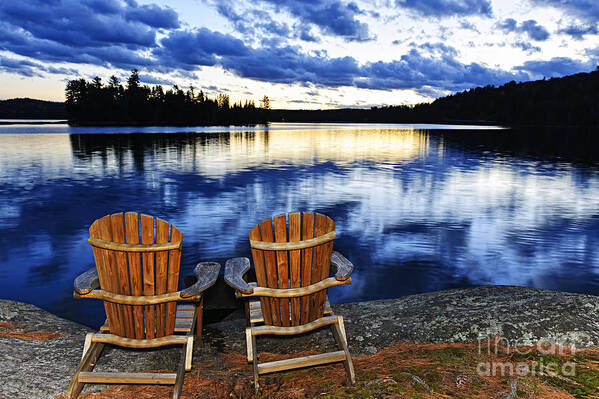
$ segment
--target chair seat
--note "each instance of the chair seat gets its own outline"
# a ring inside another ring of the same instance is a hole
[[[249,302],[250,316],[250,321],[252,324],[263,323],[264,319],[262,312],[261,305],[259,300],[253,300]],[[324,311],[324,316],[329,316],[333,314],[333,311],[329,302],[328,295],[326,299]]]
[[[186,334],[190,332],[192,328],[194,311],[194,304],[188,303],[182,303],[177,303],[176,312],[174,332],[177,333],[182,333]],[[107,319],[102,327],[100,327],[100,331],[104,333],[109,333],[110,330]]]

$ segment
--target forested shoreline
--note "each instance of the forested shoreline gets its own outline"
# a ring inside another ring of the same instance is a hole
[[[293,110],[270,110],[269,121],[306,122],[353,122],[376,123],[452,123],[497,124],[511,126],[599,126],[599,69],[589,73],[581,73],[564,77],[517,83],[512,81],[498,87],[490,85],[467,90],[437,99],[430,103],[408,105],[373,107],[369,109]]]
[[[250,125],[267,122],[267,111],[270,106],[268,97],[264,97],[259,108],[252,100],[231,104],[228,94],[218,94],[215,99],[207,97],[202,90],[196,92],[193,86],[184,91],[176,85],[165,91],[161,85],[141,85],[138,70],[133,70],[127,80],[125,86],[113,75],[105,85],[98,76],[90,81],[83,79],[70,80],[65,88],[67,114],[70,124],[77,125],[242,125]]]
[[[410,123],[497,124],[509,126],[599,126],[599,69],[588,73],[580,73],[564,77],[517,83],[513,81],[497,87],[490,85],[467,90],[421,104],[373,107],[367,109],[347,108],[343,109],[303,110],[270,109],[269,99],[265,95],[257,108],[253,100],[231,104],[227,94],[218,94],[214,99],[191,87],[186,91],[176,86],[165,91],[160,85],[140,85],[138,72],[134,70],[123,86],[116,77],[112,77],[105,85],[99,77],[90,81],[79,79],[68,81],[66,89],[67,102],[63,103],[26,99],[19,99],[0,101],[0,118],[67,118],[72,125],[250,125],[271,122],[350,122],[373,123]]]

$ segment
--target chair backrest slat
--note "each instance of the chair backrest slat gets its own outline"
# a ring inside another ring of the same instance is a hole
[[[275,251],[263,251],[266,276],[267,286],[273,288],[278,288],[278,277],[276,260],[275,255]],[[272,223],[272,219],[267,219],[260,224],[261,241],[268,242],[274,242]],[[281,326],[281,321],[280,300],[276,298],[270,298],[272,325],[277,326]]]
[[[314,243],[314,246],[301,249],[283,250],[265,250],[252,248],[258,286],[282,289],[304,287],[321,281],[327,278],[330,272],[330,260],[334,241],[329,241],[322,244]],[[272,219],[268,219],[255,226],[250,232],[249,237],[251,241],[273,242],[280,243],[305,241],[334,231],[335,223],[329,218],[323,215],[304,212],[285,215],[279,215]],[[308,323],[323,316],[326,293],[327,289],[297,298],[261,298],[261,303],[265,324],[276,326],[295,326]]]
[[[275,251],[276,255],[278,279],[278,288],[284,289],[289,288],[289,277],[288,254],[289,251]],[[275,238],[275,242],[287,242],[287,224],[286,215],[282,214],[274,217],[273,221],[274,225]],[[281,325],[286,327],[290,326],[290,317],[289,298],[279,299],[281,312]]]
[[[127,255],[125,252],[115,251],[114,254],[116,271],[118,278],[118,293],[124,295],[131,295]],[[110,220],[112,232],[112,242],[119,243],[125,243],[125,234],[124,217],[123,213],[119,213],[110,215]],[[123,335],[128,336],[132,336],[134,333],[133,312],[133,307],[125,305],[120,307],[123,322],[122,326],[123,330]]]
[[[301,286],[304,287],[311,284],[312,261],[313,253],[313,248],[306,248],[301,250],[302,252],[302,265]],[[314,214],[305,212],[303,213],[302,234],[302,240],[310,239],[314,237]],[[300,298],[301,304],[301,309],[300,320],[301,324],[307,324],[310,316],[310,295],[306,295]]]
[[[137,252],[119,249],[93,248],[101,288],[112,293],[136,296],[148,296],[176,292],[178,286],[181,247],[170,250]],[[155,219],[151,216],[129,212],[110,215],[95,221],[90,228],[90,237],[118,244],[162,244],[170,242],[181,242],[182,236],[179,230],[160,219]],[[128,305],[116,304],[105,301],[105,308],[111,333],[128,338],[149,339],[173,334],[176,303],[153,305]],[[171,231],[169,242],[169,226]]]
[[[131,288],[131,295],[136,296],[143,296],[143,283],[141,265],[141,253],[129,252],[128,254],[130,282]],[[126,239],[128,244],[140,244],[139,221],[139,217],[137,213],[131,212],[127,212],[125,215],[125,221]],[[140,306],[135,306],[133,310],[134,320],[134,338],[139,339],[143,339],[145,335],[143,308]]]
[[[167,284],[167,292],[176,292],[178,287],[181,255],[181,248],[170,250],[169,253],[168,279]],[[167,306],[166,335],[172,335],[174,331],[176,311],[176,302],[169,302]],[[182,234],[175,226],[171,225],[171,235],[170,242],[182,241]]]
[[[333,241],[328,242],[314,247],[312,275],[311,278],[312,283],[316,283],[328,277],[330,270],[330,259],[332,251],[332,247]],[[310,304],[310,321],[314,320],[323,316],[325,297],[326,299],[326,291],[321,291],[311,295]],[[320,214],[316,214],[314,234],[317,237],[334,230],[334,222],[329,218]]]
[[[258,285],[264,287],[268,286],[267,281],[263,250],[251,249],[252,255],[254,262],[254,268]],[[270,298],[261,297],[260,299],[263,312],[263,315],[266,325],[272,325]],[[256,225],[249,233],[249,240],[261,240],[261,235],[259,225]]]
[[[112,252],[108,250],[94,247],[93,251],[99,278],[100,285],[108,291],[115,291],[116,281],[114,277],[114,258]],[[90,228],[90,233],[93,237],[108,241],[112,240],[110,228],[110,216],[105,216],[94,223]],[[116,326],[115,330],[117,334],[121,334],[121,324],[117,305],[111,303],[105,302],[105,309],[107,316],[108,322]]]
[[[155,253],[151,252],[142,252],[143,272],[143,276],[144,296],[150,296],[155,295],[155,274],[154,267]],[[154,220],[151,216],[142,214],[140,216],[141,236],[142,244],[154,244]],[[146,338],[151,339],[155,338],[155,305],[146,305],[144,308],[145,326]]]
[[[167,290],[168,262],[168,251],[160,251],[156,253],[156,276],[162,276],[162,278],[156,278],[156,290],[155,288],[156,295],[165,294]],[[160,304],[156,306],[156,337],[158,338],[164,336],[166,332],[166,304]],[[167,243],[169,239],[169,226],[167,222],[156,217],[156,244],[162,244]]]
[[[301,257],[301,250],[293,250],[289,252],[289,264],[290,284],[290,288],[299,288],[301,285],[301,271],[300,267]],[[301,215],[299,212],[289,213],[289,242],[297,242],[301,241]],[[291,298],[291,326],[297,326],[300,324],[300,298]]]

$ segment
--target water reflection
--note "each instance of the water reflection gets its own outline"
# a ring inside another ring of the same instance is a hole
[[[337,223],[338,238],[334,245],[356,264],[353,286],[330,289],[332,302],[383,298],[447,288],[483,284],[515,284],[597,294],[599,283],[599,178],[595,165],[541,157],[535,146],[530,152],[525,145],[510,147],[504,142],[515,132],[439,132],[404,129],[342,129],[324,128],[307,130],[239,131],[220,133],[22,135],[0,134],[0,288],[4,297],[32,302],[68,318],[97,325],[103,316],[100,304],[91,315],[89,305],[71,300],[72,279],[94,262],[87,240],[87,228],[93,220],[111,212],[135,210],[158,215],[176,225],[184,234],[182,267],[188,274],[199,259],[222,261],[231,256],[249,256],[247,233],[256,222],[272,215],[293,210],[315,210],[331,216]]]

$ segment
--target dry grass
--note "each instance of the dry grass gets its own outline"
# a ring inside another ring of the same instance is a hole
[[[17,331],[19,330],[23,330],[27,327],[24,325],[16,325],[6,322],[0,322],[0,337],[5,338],[12,338],[28,340],[48,340],[69,336],[71,335],[57,332],[39,331]]]
[[[421,345],[399,342],[373,355],[353,358],[358,382],[352,386],[346,385],[344,367],[338,364],[290,371],[261,376],[259,394],[254,393],[251,367],[241,353],[224,353],[212,362],[194,365],[194,369],[185,376],[182,398],[189,399],[212,398],[287,398],[291,399],[310,398],[443,398],[506,398],[511,392],[518,398],[599,398],[599,349],[590,349],[573,353],[550,355],[543,354],[532,348],[528,352],[523,348],[518,352],[498,346],[499,350],[487,354],[486,347],[479,353],[478,346],[465,344],[439,344]],[[516,376],[506,375],[478,375],[477,365],[482,362],[518,362],[531,365],[540,363],[555,363],[556,367],[568,361],[576,364],[576,376],[555,376],[532,374]],[[117,398],[126,399],[167,398],[172,395],[172,386],[144,386],[124,385],[111,387],[103,392],[82,394],[81,399],[102,399]],[[285,356],[268,353],[260,353],[261,361],[282,360]],[[300,355],[310,355],[316,352],[305,352]]]

